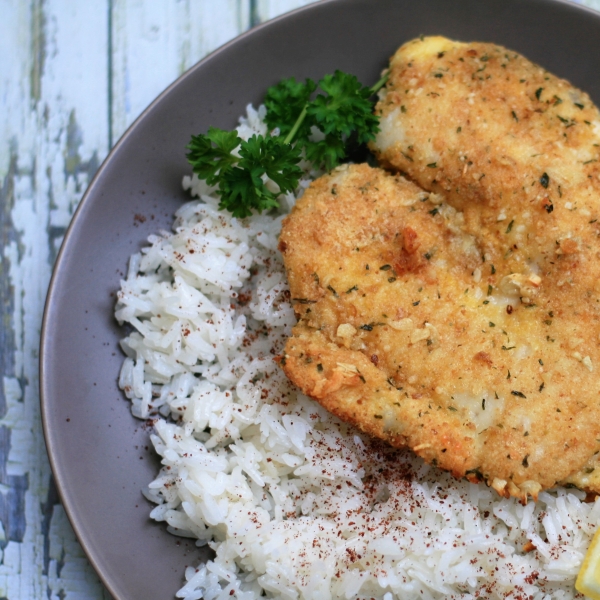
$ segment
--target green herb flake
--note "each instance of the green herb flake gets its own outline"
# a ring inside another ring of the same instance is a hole
[[[391,265],[387,264],[386,264],[380,267],[381,272],[382,271],[387,271],[391,269]]]
[[[535,95],[538,101],[540,100],[541,95],[544,88],[542,87],[541,87],[536,90]]]
[[[430,168],[436,168],[438,163],[434,162],[432,163],[427,164],[427,167]]]
[[[338,295],[335,289],[330,285],[329,286],[328,284],[327,289],[331,291],[333,295],[334,295],[337,299]]]
[[[521,398],[525,399],[527,397],[521,392],[516,390],[512,390],[511,393],[511,395]]]
[[[323,366],[320,362],[318,365],[317,363],[317,371],[319,372],[323,372]]]
[[[495,323],[494,323],[490,321],[489,324],[490,327],[494,327],[496,326]]]
[[[540,178],[539,181],[543,188],[544,187],[546,189],[548,188],[549,182],[549,177],[547,173],[545,171]]]
[[[489,296],[491,295],[493,290],[493,286],[490,284],[489,286],[488,284],[487,295]]]
[[[399,391],[400,391],[404,388],[400,386],[399,388],[396,384],[396,383],[393,378],[392,379],[391,377],[387,379],[387,382],[393,387]],[[399,407],[399,404],[398,405]]]
[[[506,234],[510,233],[514,224],[514,219],[510,221],[506,230]]]
[[[253,210],[260,212],[279,207],[277,198],[280,193],[291,192],[297,187],[302,172],[298,165],[301,155],[301,149],[284,142],[281,137],[254,135],[245,141],[238,137],[236,131],[229,132],[211,127],[205,135],[192,136],[191,140],[187,147],[187,158],[195,174],[210,185],[218,185],[220,198],[219,209],[229,210],[235,218],[244,218],[250,216]],[[279,187],[280,191],[276,193],[267,188],[262,179],[263,174],[273,180]],[[239,146],[239,158],[230,153]]]

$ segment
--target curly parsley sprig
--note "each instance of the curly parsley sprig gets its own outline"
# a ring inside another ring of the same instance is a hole
[[[295,190],[302,173],[299,164],[302,154],[317,166],[330,170],[344,160],[349,139],[362,145],[374,139],[379,129],[379,118],[373,114],[372,96],[386,83],[387,75],[370,88],[362,86],[356,77],[338,70],[332,75],[327,75],[317,83],[309,79],[304,83],[296,82],[294,78],[286,79],[268,89],[265,100],[267,111],[265,120],[271,131],[278,129],[279,135],[254,135],[245,142],[234,132],[211,127],[206,134],[193,136],[187,148],[187,157],[195,173],[210,185],[218,186],[220,197],[219,208],[229,210],[234,217],[244,218],[251,215],[253,210],[260,212],[278,207],[278,195]],[[269,189],[265,182],[265,176],[278,185],[278,190]],[[309,99],[318,89],[322,91],[313,100]]]

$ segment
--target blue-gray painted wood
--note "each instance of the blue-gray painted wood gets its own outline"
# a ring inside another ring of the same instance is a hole
[[[251,26],[315,0],[163,0],[91,0],[82,4],[64,0],[0,0],[0,171],[0,232],[3,252],[0,267],[0,364],[3,376],[0,385],[0,599],[74,598],[88,600],[109,597],[85,558],[65,516],[50,471],[41,432],[38,390],[38,345],[44,297],[58,249],[72,215],[84,191],[111,146],[155,96],[198,60]]]
[[[3,375],[0,385],[0,599],[97,599],[109,597],[84,557],[65,516],[49,468],[42,437],[39,410],[37,369],[38,343],[44,297],[53,264],[69,220],[86,187],[111,146],[149,102],[174,79],[213,49],[250,27],[315,0],[90,0],[84,3],[67,0],[0,0],[0,230],[3,256],[0,265],[0,367]],[[584,0],[584,4],[600,10],[600,0]]]

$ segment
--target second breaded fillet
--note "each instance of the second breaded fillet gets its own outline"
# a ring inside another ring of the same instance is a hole
[[[572,277],[550,290],[539,283],[547,273],[508,280],[506,293],[497,293],[497,266],[483,257],[491,245],[470,232],[463,213],[400,177],[363,165],[342,167],[312,183],[284,223],[280,239],[294,305],[299,320],[285,348],[282,365],[288,377],[306,393],[341,418],[397,446],[407,445],[429,462],[471,480],[485,480],[501,494],[526,497],[563,480],[582,469],[600,449],[600,384],[595,369],[600,365],[597,267],[588,275],[579,274],[600,252],[597,240],[585,237],[585,257],[552,253],[549,259],[559,265],[566,255]],[[518,300],[524,289],[533,298],[528,304]],[[502,251],[498,240],[491,243],[495,257]],[[590,477],[582,486],[599,489]],[[505,251],[520,241],[512,237]],[[566,267],[555,267],[567,278]]]
[[[494,298],[512,292],[520,298],[519,306],[529,306],[529,319],[547,325],[547,344],[557,344],[566,357],[584,361],[590,370],[597,364],[591,359],[598,346],[598,292],[597,243],[600,227],[600,114],[588,95],[511,50],[492,44],[455,42],[442,37],[428,37],[405,43],[391,59],[389,80],[376,109],[382,118],[381,131],[372,147],[383,164],[405,173],[425,189],[444,193],[449,204],[464,213],[465,231],[479,239],[484,259],[495,267],[479,266]],[[596,392],[578,390],[577,368],[554,369],[542,364],[546,378],[573,377],[570,396],[578,396],[583,403],[596,402]],[[600,488],[600,471],[594,458],[580,472],[569,475],[567,481],[582,487]],[[550,428],[548,434],[556,444],[563,444],[560,430]],[[593,449],[596,439],[580,439],[579,443]]]

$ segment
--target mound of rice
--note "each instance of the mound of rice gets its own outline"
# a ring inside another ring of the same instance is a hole
[[[116,318],[135,330],[121,342],[126,356],[118,383],[131,401],[135,417],[154,420],[153,444],[164,466],[144,494],[156,505],[150,517],[166,523],[173,534],[195,538],[199,546],[208,544],[215,552],[214,560],[186,569],[186,582],[176,596],[187,599],[251,599],[261,597],[292,599],[492,598],[575,599],[574,580],[600,516],[600,501],[585,503],[583,491],[558,488],[523,506],[513,499],[501,499],[488,487],[455,480],[405,451],[394,450],[341,423],[291,386],[275,362],[295,321],[277,241],[283,215],[259,215],[240,221],[218,210],[218,201],[201,180],[185,177],[183,186],[200,198],[179,208],[172,231],[149,237],[150,246],[132,257],[118,296]],[[242,137],[265,132],[264,110],[249,109],[238,130]],[[287,211],[296,199],[290,195],[282,199]]]

